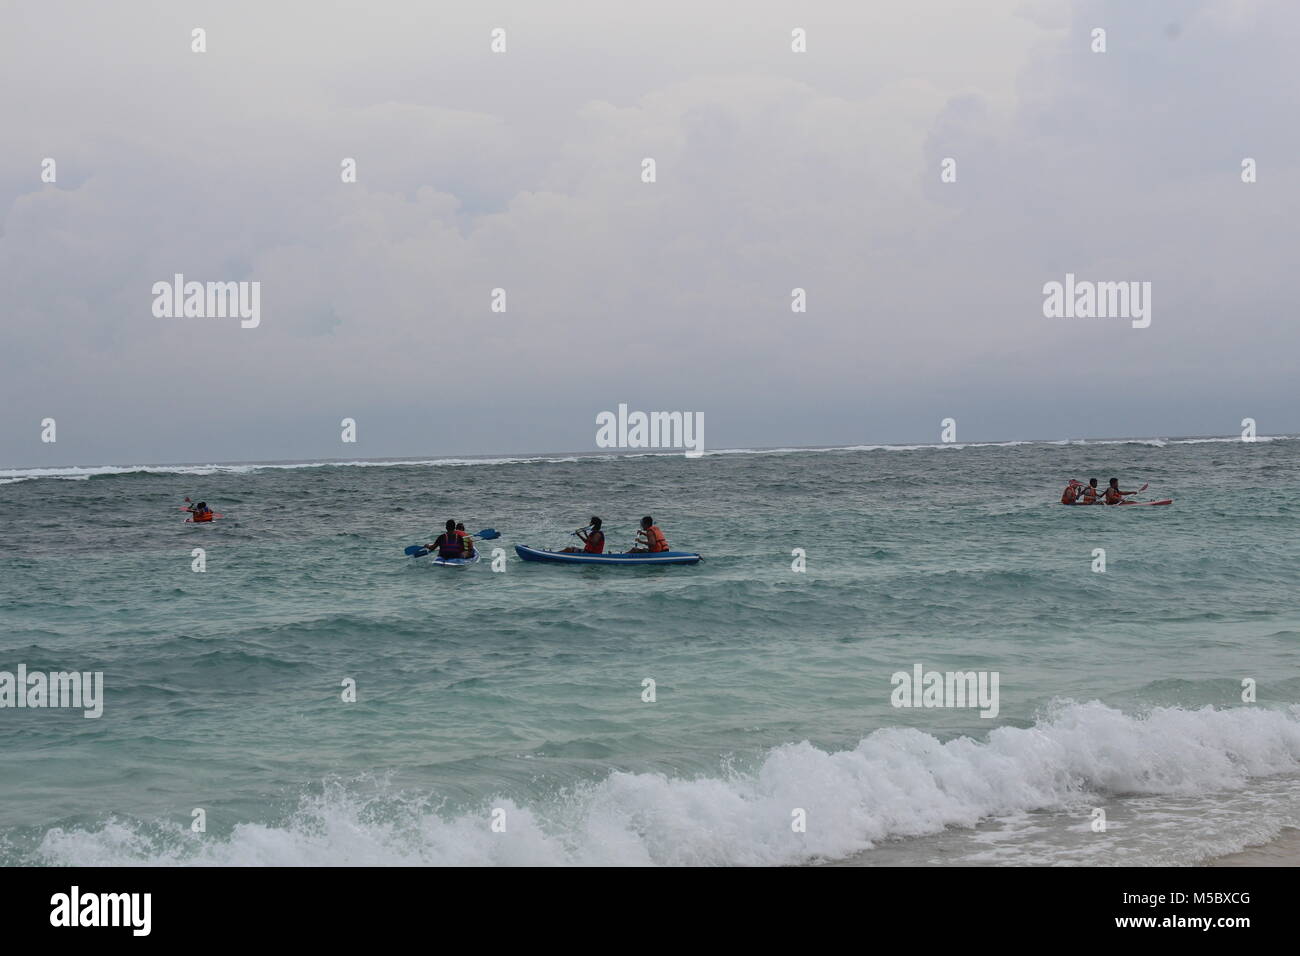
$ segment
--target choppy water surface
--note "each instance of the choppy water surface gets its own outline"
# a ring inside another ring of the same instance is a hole
[[[104,671],[104,716],[89,721],[78,711],[0,709],[0,863],[423,863],[1186,863],[1262,841],[1300,820],[1300,614],[1296,600],[1300,547],[1300,440],[987,445],[611,458],[0,471],[0,669]],[[604,516],[611,549],[628,547],[639,515],[652,512],[674,547],[706,554],[699,567],[620,569],[521,564],[511,545],[559,546],[592,513]],[[991,721],[974,710],[891,707],[891,673],[924,669],[997,671],[1001,710]],[[507,569],[442,570],[402,557],[403,545],[431,540],[447,516],[501,531]],[[1170,508],[1065,508],[1056,503],[1066,478],[1111,477],[1176,501]],[[209,501],[227,517],[206,527],[182,524],[184,494]],[[1257,681],[1257,704],[1242,705],[1242,679]],[[190,832],[193,808],[207,810],[207,833]],[[792,548],[807,550],[807,573],[792,573]],[[1107,833],[1089,828],[1094,807],[1107,810]],[[191,571],[193,548],[206,549],[207,573]],[[340,701],[344,678],[356,680],[358,702]],[[807,811],[807,833],[791,830],[793,809]],[[1106,549],[1107,572],[1091,572],[1095,548]],[[489,828],[493,809],[505,809],[506,833]],[[642,702],[644,678],[656,681],[657,701]]]

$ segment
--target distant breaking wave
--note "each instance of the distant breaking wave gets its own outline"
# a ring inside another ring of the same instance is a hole
[[[46,468],[0,469],[0,484],[42,479],[77,480],[145,474],[162,475],[191,475],[242,474],[267,470],[291,470],[342,467],[455,467],[605,461],[651,457],[681,457],[681,450],[655,450],[642,452],[610,453],[575,453],[490,457],[458,457],[431,459],[408,458],[343,461],[318,461],[258,463],[160,464],[77,466]],[[968,448],[995,448],[1029,446],[1082,446],[1139,445],[1162,447],[1173,445],[1215,443],[1234,444],[1242,441],[1241,437],[1212,437],[1208,438],[1147,438],[1067,440],[1019,440],[992,442],[909,444],[874,444],[835,446],[721,449],[704,452],[704,456],[845,453],[882,451],[897,452],[945,450],[958,451]],[[1258,443],[1295,440],[1295,436],[1260,436],[1254,440]]]
[[[869,850],[880,841],[939,833],[950,827],[968,828],[990,818],[1039,810],[1076,811],[1086,827],[1090,805],[1109,798],[1146,795],[1191,796],[1246,788],[1251,779],[1300,771],[1300,708],[1156,709],[1136,717],[1096,702],[1056,701],[1033,727],[997,727],[982,740],[962,737],[945,742],[916,729],[888,728],[871,733],[850,750],[826,752],[805,741],[775,747],[751,771],[688,779],[653,773],[612,773],[598,782],[522,803],[500,796],[473,812],[441,815],[428,797],[399,793],[364,800],[338,784],[302,799],[296,812],[281,824],[241,823],[225,837],[195,838],[185,823],[145,824],[113,818],[96,828],[50,829],[34,849],[31,863],[78,865],[326,866],[331,865],[784,865],[842,859]],[[493,808],[506,810],[507,833],[493,833],[487,823]],[[807,811],[807,833],[792,832],[792,807]]]

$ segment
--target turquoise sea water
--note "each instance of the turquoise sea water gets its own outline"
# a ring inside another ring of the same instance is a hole
[[[0,669],[103,671],[104,716],[86,720],[80,710],[0,709],[0,862],[69,864],[642,863],[676,864],[905,863],[1190,863],[1259,842],[1300,823],[1300,440],[1046,443],[714,453],[693,461],[675,455],[331,464],[166,466],[0,471]],[[562,546],[591,513],[604,517],[611,549],[626,549],[641,514],[652,513],[675,549],[703,551],[701,566],[634,569],[523,564],[512,545]],[[923,669],[997,672],[1000,696],[996,719],[969,708],[894,708],[891,674]],[[504,568],[441,569],[402,557],[403,546],[431,540],[447,517],[500,530]],[[1056,503],[1066,478],[1111,477],[1176,501],[1168,508],[1065,508]],[[209,526],[184,524],[178,507],[187,493],[227,516]],[[807,572],[792,572],[792,548],[806,549]],[[1242,703],[1242,679],[1256,681],[1257,703]],[[206,573],[191,571],[193,548],[206,550]],[[206,833],[190,830],[194,808],[206,811]],[[344,679],[356,680],[357,702],[341,700]],[[1091,571],[1096,548],[1106,551],[1106,572]],[[1093,832],[1094,810],[1106,812],[1107,831]],[[655,681],[656,701],[642,701],[644,679]]]

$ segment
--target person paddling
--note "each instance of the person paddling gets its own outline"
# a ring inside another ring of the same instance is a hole
[[[670,549],[663,532],[655,525],[652,516],[646,516],[641,519],[641,530],[637,532],[635,546],[627,553],[657,553],[666,552]]]
[[[430,552],[437,551],[439,557],[445,560],[450,559],[458,559],[464,557],[464,545],[462,541],[463,532],[457,531],[457,524],[454,519],[448,519],[445,525],[446,531],[438,536],[435,542],[425,546]]]
[[[188,496],[184,499],[190,506],[184,509],[192,514],[191,522],[205,522],[213,520],[213,512],[206,504],[206,502],[192,503]]]
[[[1067,486],[1062,495],[1061,499],[1061,503],[1065,505],[1075,505],[1080,494],[1081,494],[1082,484],[1072,479]]]
[[[1097,503],[1099,493],[1098,490],[1098,480],[1090,477],[1088,485],[1082,488],[1080,497],[1077,503],[1084,505],[1093,505]]]
[[[1122,503],[1124,497],[1139,493],[1136,491],[1122,491],[1118,486],[1118,478],[1110,478],[1108,487],[1104,493],[1103,498],[1107,505],[1117,505]]]
[[[595,554],[604,553],[605,543],[605,537],[602,530],[602,521],[601,517],[591,516],[588,527],[580,529],[574,532],[583,543],[583,548],[570,546],[562,549],[562,553],[575,553],[580,551],[584,553]]]

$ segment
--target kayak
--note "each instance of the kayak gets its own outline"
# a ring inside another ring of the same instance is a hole
[[[218,518],[224,517],[223,515],[217,514],[212,515],[212,516],[196,520],[194,517],[184,519],[184,523],[209,523]]]
[[[597,554],[581,552],[561,552],[516,545],[515,550],[521,559],[527,561],[580,564],[623,565],[621,566],[696,564],[702,560],[702,556],[697,553],[672,551],[653,553],[609,553]]]
[[[472,558],[451,558],[433,557],[430,562],[435,565],[449,567],[461,567],[478,563],[481,557],[481,551],[476,550]],[[418,559],[426,557],[434,552],[422,547],[409,554],[412,559]]]
[[[444,567],[463,567],[478,563],[481,558],[481,552],[476,551],[471,558],[466,558],[446,559],[439,557],[433,558],[430,563],[437,566]]]
[[[1164,500],[1140,501],[1133,501],[1125,500],[1114,506],[1106,505],[1100,503],[1096,505],[1092,505],[1092,507],[1099,507],[1136,506],[1144,505],[1149,506],[1165,506],[1173,504],[1173,499],[1162,499]]]

